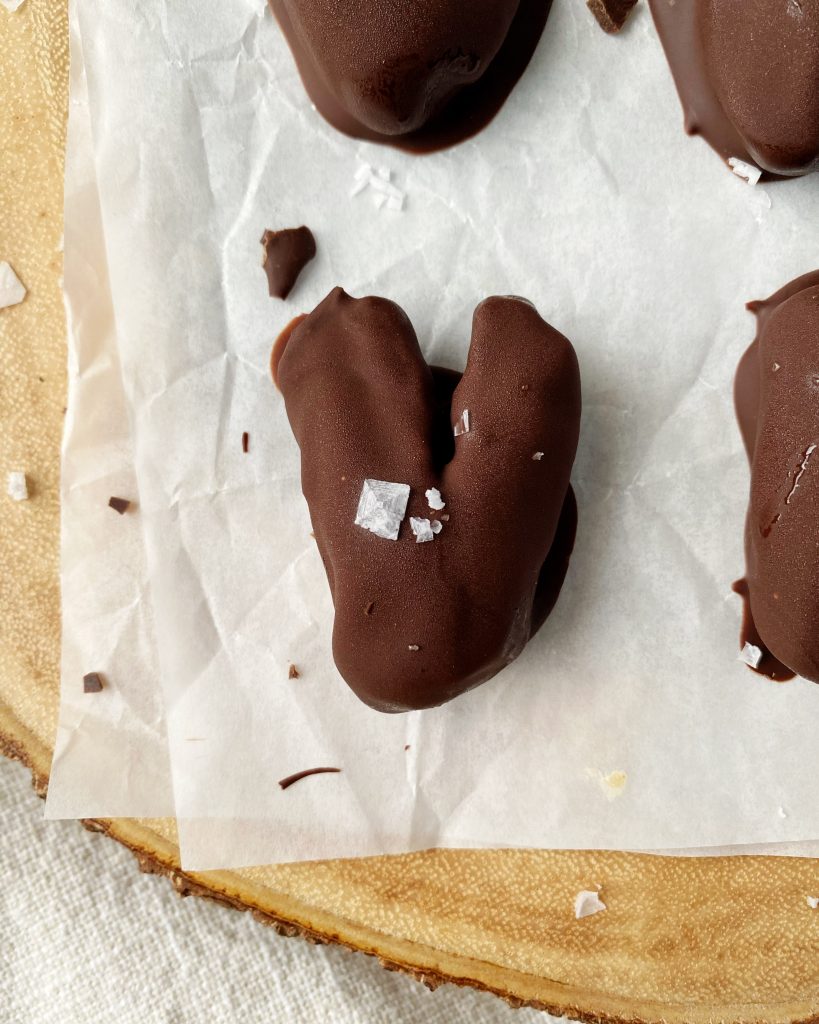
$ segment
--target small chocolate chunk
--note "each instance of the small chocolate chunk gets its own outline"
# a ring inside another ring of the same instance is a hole
[[[85,693],[97,693],[102,691],[104,687],[102,676],[99,673],[94,672],[83,675],[83,689]]]
[[[601,27],[606,33],[615,34],[621,30],[638,0],[587,0],[587,5]]]
[[[249,432],[243,432],[242,437],[242,450],[246,455],[249,451]]]
[[[330,773],[340,773],[342,769],[333,767],[316,767],[318,768],[308,769],[295,773],[280,780],[278,784],[281,789],[285,790],[297,782],[307,777],[314,775]]]
[[[290,664],[288,671],[288,679],[292,679],[291,680],[300,678],[300,672],[295,664]]]
[[[108,506],[119,514],[122,515],[129,510],[131,504],[130,500],[119,497],[113,496],[109,498]]]
[[[262,265],[268,277],[269,296],[283,299],[287,298],[302,270],[316,256],[316,245],[314,237],[309,228],[304,226],[294,229],[285,229],[277,231],[266,230],[261,239],[264,252]]]

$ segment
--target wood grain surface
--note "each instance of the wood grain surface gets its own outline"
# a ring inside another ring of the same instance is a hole
[[[345,944],[380,957],[386,966],[410,972],[432,986],[444,979],[492,990],[507,999],[588,1020],[787,1022],[819,1020],[819,912],[808,909],[806,895],[819,895],[819,871],[814,861],[766,858],[676,859],[613,853],[520,851],[453,851],[187,875],[180,871],[173,821],[118,820],[86,823],[134,849],[142,868],[169,876],[179,892],[211,897],[250,911],[285,933]],[[0,499],[0,746],[29,765],[39,792],[46,787],[57,715],[59,666],[58,503],[59,449],[65,391],[65,325],[60,291],[62,167],[67,89],[67,32],[65,0],[27,0],[15,15],[0,9],[0,256],[12,263],[30,292],[23,305],[0,312],[0,473],[21,467],[28,473],[32,499],[21,503]],[[599,882],[609,911],[579,922],[573,916],[574,895]]]

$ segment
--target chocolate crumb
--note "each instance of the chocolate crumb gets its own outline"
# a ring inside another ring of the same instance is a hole
[[[296,665],[291,663],[288,670],[288,679],[296,679],[300,678],[300,673]]]
[[[587,5],[604,31],[610,34],[617,34],[623,27],[637,1],[638,0],[587,0]]]
[[[410,750],[410,744],[406,744],[404,747],[405,752]]]
[[[249,432],[243,432],[242,437],[242,450],[246,455],[249,451]]]
[[[46,379],[42,376],[38,376],[38,378],[39,382],[43,383],[45,380]]]
[[[316,245],[313,233],[305,226],[293,229],[285,229],[277,231],[266,230],[261,239],[264,252],[262,264],[268,279],[269,296],[283,299],[287,298],[304,266],[316,256]]]
[[[295,783],[307,777],[314,775],[328,773],[340,773],[342,769],[331,767],[316,767],[318,768],[309,769],[298,772],[279,780],[278,784],[281,789],[285,790]]]
[[[97,693],[102,691],[104,687],[102,676],[99,673],[94,672],[83,675],[83,689],[84,693]]]
[[[108,506],[121,515],[125,514],[129,509],[131,504],[130,500],[119,497],[113,496],[109,498]]]
[[[375,605],[375,601],[370,601],[365,607],[364,611],[365,615],[369,616],[372,615]]]

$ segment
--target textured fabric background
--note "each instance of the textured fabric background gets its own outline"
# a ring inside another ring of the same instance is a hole
[[[530,1010],[512,1010],[493,996],[448,986],[431,993],[417,983],[384,970],[373,959],[334,947],[312,946],[300,939],[284,939],[244,914],[199,900],[177,898],[167,880],[140,874],[132,854],[109,840],[87,832],[76,822],[44,822],[42,802],[32,792],[28,772],[19,765],[0,760],[0,1024],[181,1024],[191,1022],[258,1024],[387,1024],[506,1024],[548,1024],[550,1017]]]

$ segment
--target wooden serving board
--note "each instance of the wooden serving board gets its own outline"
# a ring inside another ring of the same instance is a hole
[[[614,853],[518,851],[450,851],[192,875],[181,872],[173,820],[108,820],[85,823],[133,849],[142,869],[169,876],[178,892],[213,898],[246,910],[283,932],[322,942],[337,942],[379,957],[385,967],[407,971],[432,986],[444,980],[494,991],[509,1001],[587,1020],[691,1022],[789,1022],[819,1020],[819,913],[806,906],[806,894],[819,895],[819,871],[814,861],[772,858],[676,859]],[[0,496],[0,749],[30,766],[37,792],[45,791],[57,719],[59,665],[58,500],[59,450],[65,392],[65,329],[60,290],[62,174],[67,85],[67,20],[65,0],[27,0],[15,15],[0,10],[0,259],[10,260],[30,292],[24,304],[0,312],[0,474],[19,467],[28,471],[32,498],[20,505]],[[603,885],[608,912],[580,921],[574,919],[573,897],[592,880]]]

